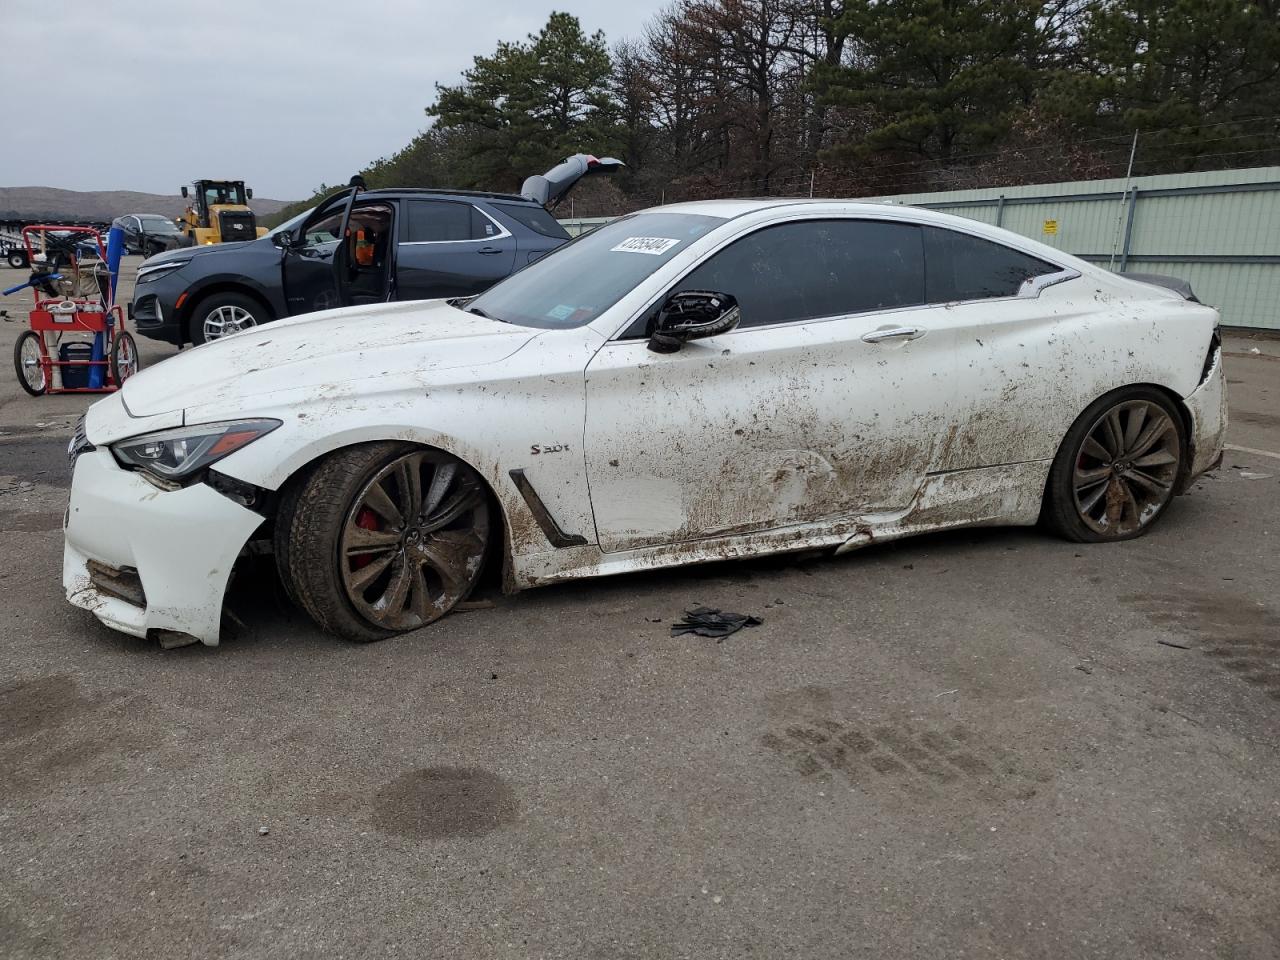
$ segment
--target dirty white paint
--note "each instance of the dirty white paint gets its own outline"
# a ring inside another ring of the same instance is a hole
[[[447,450],[472,465],[492,487],[502,509],[510,552],[506,583],[516,589],[572,578],[813,547],[852,549],[867,542],[959,525],[1034,523],[1050,463],[1071,424],[1094,399],[1120,386],[1160,384],[1184,400],[1194,427],[1194,469],[1205,469],[1221,450],[1226,407],[1220,362],[1200,381],[1216,312],[1155,287],[1125,280],[1035,242],[975,222],[910,208],[839,202],[718,201],[664,208],[726,219],[678,251],[663,250],[656,270],[588,325],[570,329],[536,329],[486,320],[437,301],[352,308],[281,321],[183,353],[130,379],[123,390],[92,407],[85,427],[98,452],[81,457],[74,484],[64,580],[71,600],[125,631],[174,630],[216,643],[219,611],[231,565],[262,519],[202,484],[167,493],[116,466],[105,443],[182,424],[271,416],[284,425],[219,462],[218,471],[273,491],[305,464],[336,449],[365,441],[401,439]],[[692,268],[737,238],[768,225],[810,217],[857,217],[935,224],[992,239],[1057,264],[1070,280],[1003,299],[892,310],[733,330],[660,355],[622,334]],[[149,600],[145,611],[97,594],[87,584],[86,559],[138,568]],[[588,543],[554,549],[508,475],[521,468],[561,530]],[[918,337],[867,342],[863,336],[889,325],[922,329]],[[649,241],[640,215],[634,236]]]
[[[162,491],[137,474],[119,469],[108,450],[102,449],[80,455],[76,464],[65,532],[63,579],[69,602],[93,611],[108,626],[141,637],[151,630],[166,630],[189,634],[209,645],[218,642],[223,598],[238,553],[263,519],[200,483],[177,491]],[[129,567],[137,571],[148,603],[144,609],[98,591],[90,583],[86,562],[91,559],[116,567]]]

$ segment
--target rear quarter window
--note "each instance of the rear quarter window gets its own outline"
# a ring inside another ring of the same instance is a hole
[[[929,304],[1015,296],[1025,281],[1040,276],[1061,272],[1062,268],[998,243],[943,228],[925,227],[924,231],[926,274],[926,299]]]
[[[497,203],[492,205],[505,216],[543,236],[558,239],[570,239],[569,235],[558,221],[543,207],[531,204],[527,205]]]

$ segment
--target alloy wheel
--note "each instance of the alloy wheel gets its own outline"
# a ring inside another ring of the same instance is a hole
[[[362,618],[380,628],[399,631],[415,629],[444,615],[470,592],[479,576],[489,536],[489,513],[486,492],[476,476],[452,458],[429,451],[416,451],[395,459],[376,474],[355,499],[346,516],[339,542],[340,573],[347,598]]]
[[[1179,432],[1168,412],[1157,404],[1144,400],[1128,400],[1115,405],[1103,413],[1085,435],[1075,458],[1072,486],[1076,510],[1084,524],[1097,533],[1116,538],[1130,536],[1154,520],[1173,496],[1182,457]]]
[[[202,327],[205,341],[217,340],[257,326],[255,317],[244,309],[235,305],[224,305],[215,308],[206,315]]]

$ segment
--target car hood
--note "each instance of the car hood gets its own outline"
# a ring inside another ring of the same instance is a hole
[[[185,261],[197,257],[205,257],[223,255],[243,248],[258,241],[251,240],[199,245],[190,244],[163,251],[144,260],[140,266],[151,266],[177,259]],[[152,238],[158,235],[147,235]],[[269,246],[271,241],[266,241]],[[261,240],[267,238],[257,238]]]
[[[186,408],[242,410],[250,399],[288,391],[304,396],[319,396],[353,383],[359,389],[372,389],[371,381],[410,378],[429,384],[432,371],[497,362],[513,354],[542,331],[498,322],[467,313],[441,300],[344,308],[287,319],[182,352],[129,378],[122,389],[122,399],[132,417],[146,417]]]

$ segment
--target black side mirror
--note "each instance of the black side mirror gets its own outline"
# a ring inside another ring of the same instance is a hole
[[[246,196],[248,200],[252,200],[254,195],[251,187],[246,190]]]
[[[188,187],[183,186],[179,189],[181,190],[181,195],[184,199],[188,198],[189,194]]]
[[[690,340],[714,336],[734,328],[740,322],[740,309],[734,296],[711,291],[683,291],[672,294],[662,306],[647,348],[657,353],[670,353],[678,351],[682,344]]]
[[[270,234],[272,243],[283,250],[286,250],[293,246],[293,238],[291,232],[283,230]]]

